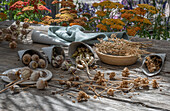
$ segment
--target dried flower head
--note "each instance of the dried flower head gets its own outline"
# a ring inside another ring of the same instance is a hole
[[[29,54],[25,54],[22,58],[23,63],[27,65],[31,62],[31,55]]]
[[[46,67],[46,63],[44,59],[39,59],[38,64],[40,68],[45,68]]]
[[[13,41],[9,43],[9,46],[11,49],[15,49],[17,47],[17,43],[14,41]]]

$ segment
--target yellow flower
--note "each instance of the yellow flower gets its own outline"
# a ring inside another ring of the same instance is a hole
[[[96,27],[100,29],[100,30],[107,31],[107,27],[106,26],[102,24],[98,24]]]
[[[62,15],[60,14],[56,14],[55,17],[58,18]]]
[[[97,3],[93,3],[92,6],[94,7],[98,7],[99,4]]]
[[[151,25],[152,24],[148,19],[144,19],[143,22],[143,23]]]
[[[109,27],[115,29],[119,30],[123,29],[123,26],[119,25],[112,25]]]
[[[102,17],[106,16],[106,13],[103,11],[97,11],[96,13],[97,15]]]

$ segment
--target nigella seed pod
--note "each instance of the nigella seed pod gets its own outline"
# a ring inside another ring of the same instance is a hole
[[[14,41],[13,41],[9,43],[9,46],[11,49],[15,49],[17,47],[17,43]]]
[[[33,69],[36,69],[38,67],[38,63],[36,61],[32,61],[29,63],[29,67]]]
[[[16,22],[16,25],[20,26],[18,25],[20,25],[20,21],[18,19]]]
[[[33,54],[31,57],[31,58],[33,61],[37,61],[38,63],[39,59],[39,56],[37,54]]]
[[[38,64],[40,68],[45,68],[46,65],[45,60],[41,59],[39,59]]]
[[[30,63],[31,59],[31,55],[29,54],[25,54],[22,58],[23,63],[27,65]]]
[[[23,28],[27,29],[29,26],[29,24],[28,23],[24,23],[23,26]]]
[[[11,25],[10,27],[11,31],[16,31],[17,29],[16,25]]]

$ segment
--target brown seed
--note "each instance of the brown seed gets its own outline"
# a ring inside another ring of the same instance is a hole
[[[95,95],[92,97],[95,99],[98,97]]]
[[[75,103],[75,100],[72,100],[73,103]]]
[[[31,55],[29,54],[25,54],[22,58],[22,60],[24,64],[29,65],[29,64],[31,60]]]
[[[39,60],[39,56],[37,54],[33,54],[31,57],[32,60],[38,62]]]

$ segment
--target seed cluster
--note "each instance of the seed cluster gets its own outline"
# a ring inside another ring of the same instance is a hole
[[[150,53],[146,51],[139,48],[146,48],[152,45],[150,44],[145,44],[142,42],[134,42],[123,39],[121,39],[117,38],[115,34],[113,34],[110,36],[112,37],[107,40],[109,41],[105,41],[102,39],[98,39],[100,43],[96,43],[95,45],[98,51],[103,53],[108,54],[120,56],[139,56],[137,57],[141,58],[141,54],[146,54]]]
[[[21,21],[16,21],[15,25],[12,25],[8,28],[7,28],[0,30],[0,42],[4,41],[8,41],[9,43],[9,47],[13,49],[17,47],[17,43],[21,42],[26,39],[28,34],[31,30],[27,29],[29,28],[29,25],[26,23],[24,23],[21,27],[20,22]]]
[[[145,64],[149,72],[151,72],[151,73],[159,70],[162,64],[162,59],[160,57],[156,56],[150,56],[146,57],[146,59]]]
[[[41,57],[37,54],[32,54],[32,55],[28,53],[24,54],[22,58],[22,62],[26,65],[28,65],[30,68],[35,69],[39,67],[40,68],[45,68],[46,67],[46,63],[44,59],[40,58]]]

